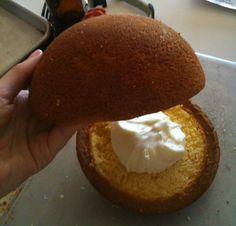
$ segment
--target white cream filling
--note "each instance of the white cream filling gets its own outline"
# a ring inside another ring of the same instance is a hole
[[[134,172],[141,173],[145,172],[150,173],[158,173],[170,167],[177,161],[182,158],[185,152],[185,135],[181,129],[181,125],[171,121],[169,117],[162,112],[155,113],[146,115],[129,120],[113,122],[111,130],[111,142],[114,150],[120,161],[129,172]]]

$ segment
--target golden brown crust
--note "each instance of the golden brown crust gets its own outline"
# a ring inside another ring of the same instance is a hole
[[[113,185],[105,178],[101,176],[97,170],[93,161],[90,148],[91,142],[90,138],[91,132],[90,130],[91,126],[84,127],[78,130],[77,137],[77,155],[83,171],[91,183],[106,197],[117,204],[135,211],[146,213],[168,213],[182,208],[190,204],[200,196],[209,187],[213,180],[217,171],[219,161],[220,153],[217,135],[216,134],[214,128],[209,120],[197,105],[192,105],[189,101],[183,108],[188,112],[195,117],[204,130],[206,139],[206,148],[205,163],[200,172],[199,175],[191,185],[185,190],[183,190],[181,194],[176,194],[171,197],[170,198],[156,201],[145,200],[123,192]]]
[[[125,119],[165,109],[184,102],[197,93],[204,87],[205,81],[203,70],[194,52],[187,42],[175,31],[159,21],[140,16],[122,15],[105,15],[83,21],[64,32],[49,46],[34,73],[30,91],[30,99],[32,108],[36,115],[41,119],[67,125],[85,121],[105,121]]]

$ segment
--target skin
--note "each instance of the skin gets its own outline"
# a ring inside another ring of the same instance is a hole
[[[15,66],[0,79],[0,198],[16,188],[30,176],[38,172],[50,163],[56,155],[63,147],[75,132],[77,127],[65,127],[50,125],[38,120],[31,111],[28,99],[28,91],[22,89],[29,80],[35,67],[41,58],[43,54],[41,50],[36,50],[23,62]]]

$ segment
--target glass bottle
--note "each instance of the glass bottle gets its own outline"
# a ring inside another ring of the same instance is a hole
[[[82,0],[46,0],[46,2],[50,12],[50,21],[52,24],[54,28],[56,34],[58,34],[67,28],[76,23],[80,21],[81,21],[85,14],[84,8]]]

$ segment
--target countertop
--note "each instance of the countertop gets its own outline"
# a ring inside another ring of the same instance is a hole
[[[122,225],[137,226],[151,226],[155,225],[172,226],[194,226],[205,225],[214,226],[236,226],[236,193],[234,188],[236,187],[236,169],[235,165],[236,159],[236,132],[235,128],[236,122],[236,103],[235,99],[236,95],[236,64],[231,63],[199,55],[200,60],[206,75],[206,88],[192,99],[194,103],[198,104],[211,120],[218,134],[221,151],[221,157],[218,171],[215,180],[208,190],[195,202],[187,208],[168,215],[145,216],[137,214],[116,206],[102,197],[91,185],[85,177],[81,170],[76,156],[75,143],[75,137],[73,137],[49,166],[33,177],[26,183],[22,191],[8,213],[0,220],[0,225],[9,226],[42,226],[46,225],[51,226],[90,226],[103,225],[118,226]]]
[[[177,31],[181,33],[184,38],[189,42],[196,52],[197,52],[236,62],[236,11],[234,10],[224,8],[205,1],[206,0],[145,0],[145,2],[149,2],[154,5],[156,12],[156,18],[161,20],[165,23],[172,27]],[[29,0],[14,0],[40,15],[44,0],[39,0],[35,1]],[[117,2],[121,2],[116,0],[109,0],[106,2]]]

